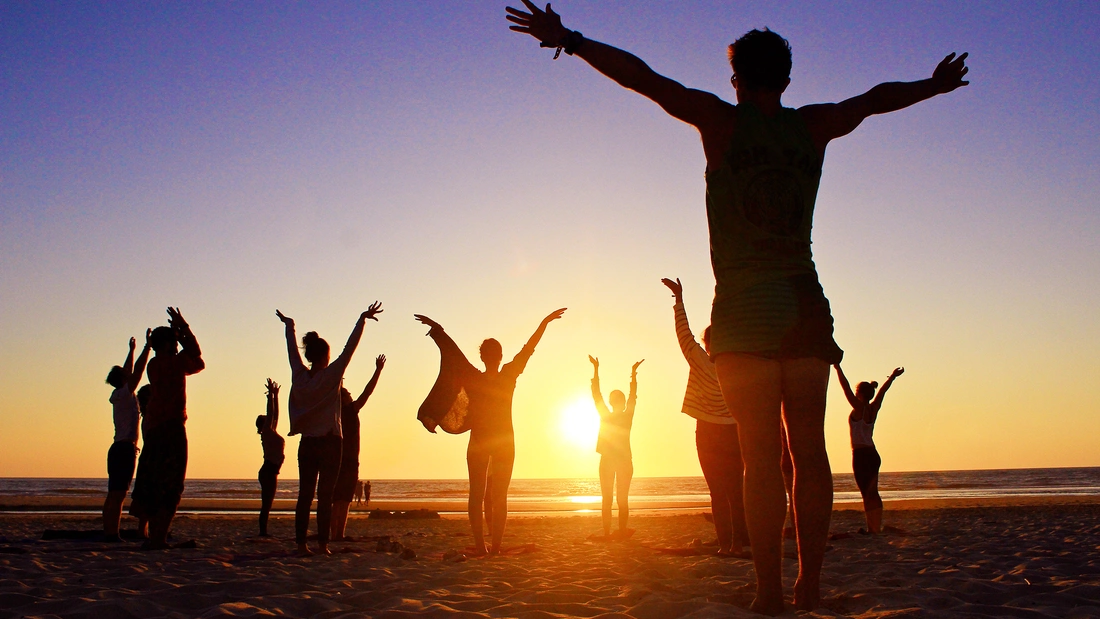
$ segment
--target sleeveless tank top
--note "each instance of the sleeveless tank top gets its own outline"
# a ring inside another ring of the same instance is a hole
[[[863,415],[854,420],[849,415],[849,420],[851,444],[853,449],[860,447],[875,447],[873,439],[873,435],[874,423],[865,423]]]
[[[716,282],[716,300],[735,295],[752,286],[802,274],[816,274],[810,246],[813,212],[821,176],[822,163],[805,124],[796,109],[782,107],[774,118],[768,118],[753,104],[738,104],[737,109],[737,127],[722,164],[706,174],[706,196],[711,259]]]

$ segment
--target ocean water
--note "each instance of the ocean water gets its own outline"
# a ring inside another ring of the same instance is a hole
[[[881,473],[880,492],[884,500],[1043,496],[1100,496],[1100,467],[1083,468],[1026,469]],[[514,479],[510,487],[509,506],[512,511],[582,511],[599,508],[600,492],[598,479]],[[371,502],[398,502],[414,506],[419,503],[456,512],[464,511],[468,489],[467,480],[372,480]],[[679,477],[647,478],[634,478],[631,487],[631,507],[637,509],[677,509],[709,506],[709,497],[703,477]],[[104,496],[107,479],[87,478],[0,478],[0,497],[48,497],[64,504],[64,498],[83,499]],[[188,479],[184,498],[217,500],[227,502],[259,499],[259,486],[255,479]],[[852,474],[835,474],[834,482],[835,502],[855,502],[861,500]],[[282,478],[276,498],[294,500],[297,494],[297,479]]]

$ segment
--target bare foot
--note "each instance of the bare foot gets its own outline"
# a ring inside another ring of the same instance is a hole
[[[817,607],[820,602],[820,583],[816,582],[811,584],[799,577],[794,586],[794,605],[797,610],[808,611],[812,611]]]
[[[327,544],[320,544],[319,546],[318,553],[322,555],[330,555],[332,554],[330,550],[329,549]]]
[[[754,600],[750,606],[750,610],[757,613],[769,616],[776,616],[784,612],[784,604],[782,598],[763,601],[759,595]]]
[[[296,555],[299,557],[308,557],[313,555],[313,552],[309,550],[305,544],[298,544]]]

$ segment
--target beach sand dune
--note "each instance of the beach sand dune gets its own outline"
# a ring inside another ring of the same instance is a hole
[[[524,617],[629,617],[637,619],[751,617],[752,561],[720,558],[706,554],[679,556],[660,553],[657,548],[689,548],[693,539],[714,540],[712,528],[698,513],[632,518],[637,534],[626,542],[589,542],[586,537],[600,528],[598,515],[514,518],[509,524],[506,556],[456,561],[451,557],[471,542],[463,519],[408,521],[352,520],[348,531],[364,541],[333,544],[333,557],[294,558],[291,516],[272,518],[273,539],[254,538],[255,518],[235,515],[181,516],[174,526],[174,540],[197,539],[199,548],[142,553],[134,543],[108,544],[78,540],[40,541],[44,529],[87,529],[99,526],[95,517],[71,515],[0,514],[0,617],[130,618],[135,617]],[[916,510],[890,513],[887,521],[904,532],[875,537],[859,535],[860,512],[836,512],[824,573],[824,607],[806,617],[1100,617],[1100,505],[1056,505]],[[397,552],[378,552],[377,536],[388,536],[416,552],[416,559],[402,559]],[[794,560],[785,561],[785,582],[789,589],[797,572]]]

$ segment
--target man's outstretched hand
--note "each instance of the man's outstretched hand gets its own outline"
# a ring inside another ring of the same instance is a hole
[[[969,81],[962,80],[968,72],[968,68],[964,65],[969,53],[964,53],[956,58],[954,52],[944,58],[935,69],[932,77],[937,93],[944,94],[952,91],[960,87],[968,85]]]
[[[530,13],[506,6],[506,19],[516,25],[508,26],[511,31],[529,34],[548,46],[555,47],[567,36],[568,30],[562,25],[560,16],[552,10],[551,5],[547,3],[545,10],[541,10],[529,0],[521,0]]]

